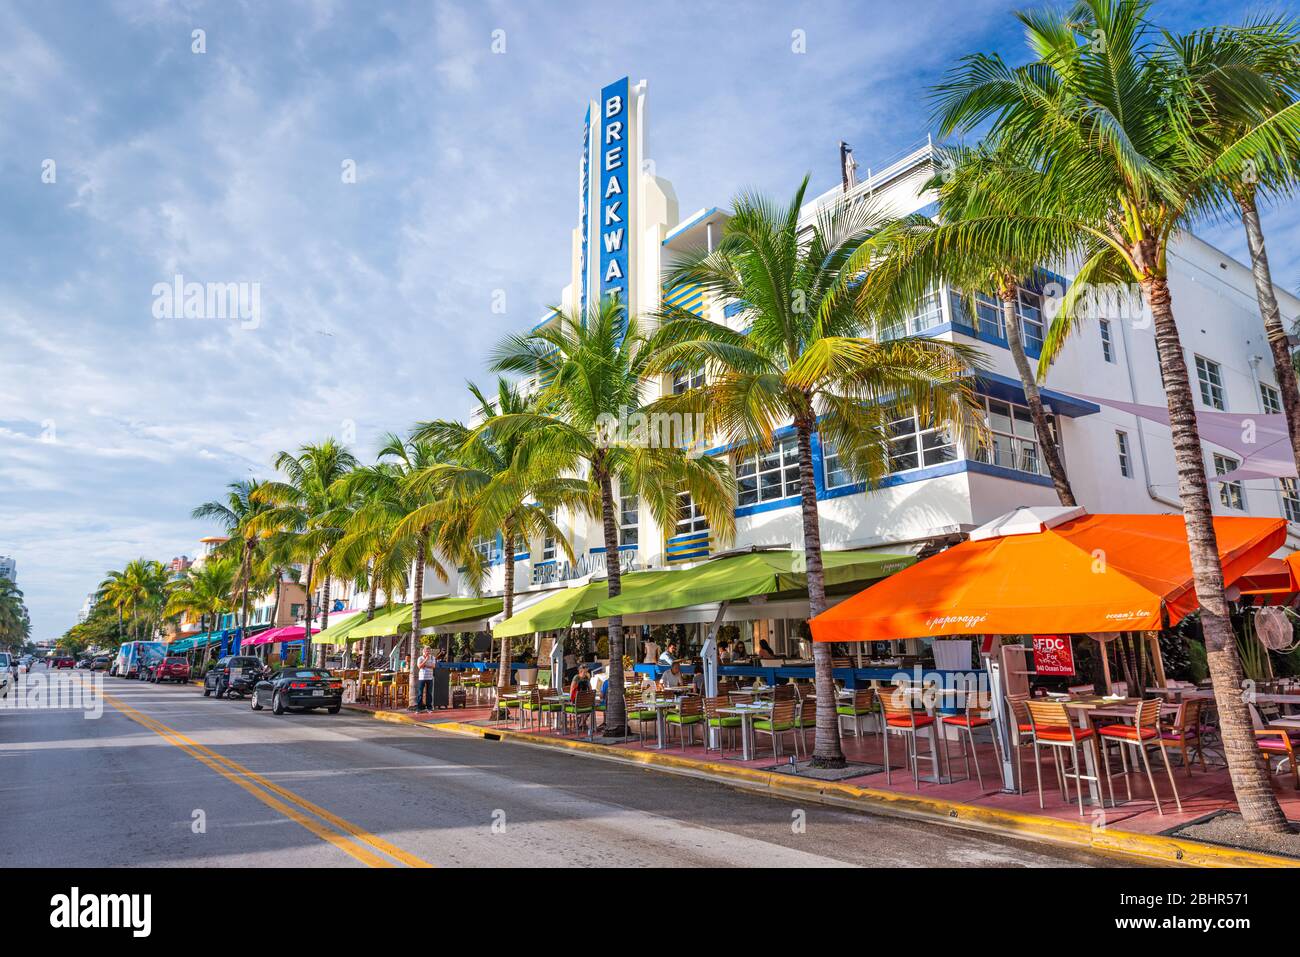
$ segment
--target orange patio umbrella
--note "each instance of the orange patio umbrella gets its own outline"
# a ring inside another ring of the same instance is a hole
[[[1243,595],[1278,596],[1300,592],[1300,552],[1294,552],[1284,558],[1265,558],[1235,582],[1236,590]]]
[[[1054,526],[1023,534],[1005,534],[964,542],[895,574],[812,619],[814,641],[851,642],[936,636],[1153,631],[1176,623],[1197,607],[1184,520],[1180,515],[1082,514]],[[1284,543],[1286,522],[1277,518],[1219,517],[1214,522],[1226,585],[1235,581]]]

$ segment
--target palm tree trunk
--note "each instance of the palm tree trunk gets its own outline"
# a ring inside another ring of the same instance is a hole
[[[1273,359],[1275,373],[1287,422],[1294,458],[1300,468],[1300,394],[1286,329],[1282,321],[1271,277],[1271,271],[1260,219],[1253,191],[1237,197],[1247,236],[1258,302]]]
[[[409,642],[408,664],[409,672],[409,693],[411,706],[415,706],[418,699],[418,672],[416,666],[420,641],[421,611],[425,566],[430,533],[426,525],[420,533],[413,580],[412,626]]]
[[[610,617],[608,627],[609,667],[608,690],[606,696],[605,724],[603,733],[604,737],[621,737],[627,734],[623,663],[624,645],[623,621],[621,615]],[[615,521],[615,508],[611,478],[600,459],[593,463],[601,494],[602,514],[608,582],[608,594],[611,599],[621,594],[621,571],[619,560],[617,527]]]
[[[327,574],[323,582],[322,605],[322,622],[320,630],[325,630],[328,626],[328,621],[330,606],[331,576]],[[325,647],[322,643],[318,648],[318,666],[323,668],[325,663]],[[305,633],[305,639],[311,648],[311,633],[310,622]]]
[[[1016,308],[1017,289],[1014,285],[1003,283],[999,290],[1002,313],[1009,348],[1024,392],[1040,450],[1062,506],[1072,507],[1077,505],[1043,406],[1037,383],[1024,350],[1023,336]]]
[[[809,618],[814,617],[826,609],[824,572],[820,534],[819,515],[813,478],[814,472],[811,438],[815,425],[815,414],[810,411],[797,417],[794,422],[797,437],[800,467],[800,492],[804,542],[804,553],[809,601]],[[817,709],[814,748],[811,764],[816,768],[844,768],[846,764],[841,745],[838,715],[832,706]],[[813,642],[814,682],[819,701],[836,701],[831,646],[824,642]]]
[[[505,543],[507,552],[504,579],[503,614],[505,621],[513,615],[513,595],[515,579],[514,555],[515,551],[515,536],[512,530],[506,530]],[[501,641],[498,677],[498,686],[510,685],[511,671],[511,638],[505,636]]]
[[[1201,445],[1188,373],[1174,316],[1167,279],[1157,275],[1143,280],[1143,291],[1154,318],[1156,341],[1167,404],[1196,592],[1201,608],[1201,620],[1225,755],[1239,808],[1246,825],[1261,831],[1284,833],[1289,828],[1260,761],[1248,708],[1242,694],[1243,674],[1224,592],[1223,572],[1219,557]]]
[[[308,561],[306,573],[305,602],[304,609],[305,619],[304,632],[306,636],[310,631],[312,620],[312,605],[311,596],[312,580],[314,572],[315,558]],[[309,663],[308,651],[302,655],[300,660],[304,665]],[[309,649],[310,645],[305,646]]]
[[[242,620],[239,633],[240,641],[240,650],[242,651],[243,643],[247,638],[249,611],[248,605],[249,597],[249,590],[247,581],[243,589],[242,600]]]

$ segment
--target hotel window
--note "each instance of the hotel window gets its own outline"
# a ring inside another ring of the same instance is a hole
[[[1265,383],[1260,383],[1260,387],[1261,400],[1263,411],[1267,414],[1278,414],[1283,412],[1281,400],[1281,394],[1278,389]]]
[[[1300,483],[1295,479],[1283,478],[1279,480],[1284,513],[1288,521],[1300,523]]]
[[[1102,319],[1099,322],[1100,333],[1103,357],[1106,362],[1111,363],[1115,363],[1111,324],[1110,320]]]
[[[541,556],[541,561],[549,561],[554,560],[557,556],[557,541],[554,535],[544,535]],[[547,516],[552,523],[556,522],[557,518],[557,511],[554,507],[546,510]]]
[[[677,520],[674,527],[674,535],[679,536],[709,530],[708,521],[691,498],[689,492],[678,493]]]
[[[737,484],[737,505],[741,507],[788,498],[799,494],[800,475],[797,436],[790,436],[774,444],[774,448],[738,462],[735,469]]]
[[[1198,355],[1194,359],[1202,400],[1205,405],[1215,409],[1222,410],[1226,409],[1222,379],[1221,368],[1218,363]]]
[[[1120,430],[1116,430],[1117,446],[1119,464],[1120,472],[1123,477],[1128,478],[1132,476],[1128,436],[1127,432]]]
[[[482,558],[485,563],[491,564],[498,556],[495,536],[490,537],[482,537],[475,540],[472,547]]]
[[[619,525],[619,546],[636,546],[639,542],[639,503],[636,494],[620,496]]]
[[[991,398],[985,398],[986,420],[991,433],[989,446],[980,450],[980,460],[1011,469],[1046,475],[1047,471],[1039,451],[1038,443],[1031,416],[1027,407]],[[1059,447],[1059,437],[1055,417],[1048,415],[1049,428]]]
[[[1227,482],[1220,482],[1220,500],[1225,507],[1238,510],[1244,510],[1244,491],[1241,480]],[[1213,459],[1215,475],[1224,475],[1238,468],[1240,464],[1238,460],[1231,457],[1215,453]]]
[[[1017,313],[1021,326],[1023,341],[1027,350],[1031,348],[1041,350],[1044,334],[1044,330],[1041,309],[1041,297],[1037,294],[1020,288],[1017,299]]]
[[[672,394],[677,395],[684,393],[688,390],[702,387],[706,381],[703,370],[695,372],[674,373],[672,384]]]
[[[967,301],[959,291],[953,290],[950,295],[950,307],[956,323],[976,330],[977,334],[986,338],[1005,339],[1000,303],[987,293],[979,292],[970,297],[973,301],[975,312],[974,319],[970,316]]]
[[[943,323],[943,313],[939,291],[932,289],[926,294],[913,312],[907,316],[886,326],[882,334],[884,339],[894,339],[909,335],[915,335]]]
[[[941,427],[919,428],[917,417],[913,414],[892,421],[886,427],[889,446],[889,472],[892,474],[953,461],[958,457],[954,438],[948,429]],[[854,484],[855,480],[832,443],[823,439],[824,480],[827,488],[839,488]]]

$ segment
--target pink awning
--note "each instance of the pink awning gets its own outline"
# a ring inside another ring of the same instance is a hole
[[[279,642],[301,640],[306,636],[304,626],[283,626],[282,627],[268,630],[242,642],[242,646],[249,646],[267,644]],[[310,633],[315,634],[320,629],[312,628]]]

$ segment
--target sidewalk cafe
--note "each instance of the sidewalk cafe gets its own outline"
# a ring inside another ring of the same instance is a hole
[[[969,540],[926,558],[866,551],[824,553],[829,609],[809,622],[806,577],[800,554],[786,548],[728,553],[686,569],[626,573],[622,593],[611,600],[604,579],[518,596],[513,617],[482,611],[444,616],[430,631],[491,627],[494,638],[533,639],[539,662],[514,662],[512,683],[497,688],[493,652],[441,663],[470,694],[465,709],[429,717],[520,733],[596,740],[605,705],[603,637],[611,615],[623,615],[628,738],[604,742],[613,748],[665,750],[702,763],[808,774],[818,705],[810,643],[829,644],[833,655],[834,707],[847,766],[821,779],[1070,821],[1098,814],[1126,831],[1151,833],[1186,825],[1234,806],[1234,797],[1217,736],[1213,693],[1164,660],[1174,643],[1195,632],[1197,604],[1182,517],[1158,515],[1089,515],[1078,509],[1018,509],[970,533]],[[1286,539],[1281,520],[1227,517],[1215,519],[1224,578],[1239,615],[1300,602],[1298,559],[1272,557]],[[1279,678],[1261,686],[1252,706],[1279,799],[1288,815],[1300,818],[1300,779],[1290,749],[1300,725],[1300,685]],[[679,639],[675,665],[640,660],[641,650],[663,628]],[[740,664],[719,654],[737,628],[756,653]],[[774,654],[759,650],[762,633],[773,637]],[[590,649],[573,661],[575,646]]]

